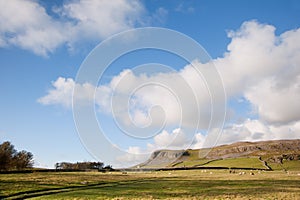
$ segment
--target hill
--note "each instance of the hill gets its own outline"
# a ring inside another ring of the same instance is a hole
[[[294,140],[279,140],[255,142],[239,142],[227,145],[223,145],[208,149],[169,150],[160,150],[153,152],[150,158],[145,162],[138,165],[132,168],[147,169],[151,168],[157,169],[172,168],[176,169],[181,168],[241,168],[269,170],[300,170],[300,139]]]

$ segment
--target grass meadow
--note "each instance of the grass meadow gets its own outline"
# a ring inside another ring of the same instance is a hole
[[[40,172],[21,174],[0,174],[0,199],[24,199],[28,198],[33,199],[300,199],[300,171],[292,171],[287,173],[283,171],[248,171],[236,170],[235,173],[231,173],[227,170],[185,170],[180,171],[138,172],[130,172],[126,173],[118,172],[109,173],[93,172]]]

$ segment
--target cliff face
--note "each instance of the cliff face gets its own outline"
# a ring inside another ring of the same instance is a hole
[[[170,166],[175,163],[179,163],[190,159],[195,160],[195,156],[191,156],[190,153],[193,153],[193,155],[202,155],[198,152],[207,152],[204,157],[200,157],[196,158],[197,159],[215,160],[222,159],[233,158],[248,157],[252,157],[263,158],[269,161],[280,163],[282,159],[291,160],[300,160],[300,139],[295,140],[281,140],[273,141],[251,142],[239,142],[228,145],[223,145],[215,147],[209,150],[207,149],[185,150],[160,150],[153,152],[149,159],[145,162],[139,165],[138,167],[147,168],[161,168],[165,167]]]
[[[153,152],[149,159],[146,162],[139,165],[141,167],[150,167],[148,168],[155,167],[164,167],[180,158],[185,152],[184,150],[159,150],[154,152]]]
[[[171,150],[159,150],[154,152],[153,152],[151,156],[151,159],[160,159],[164,158],[171,159],[176,159],[182,156],[182,154],[186,151],[182,150],[177,150],[179,151]]]

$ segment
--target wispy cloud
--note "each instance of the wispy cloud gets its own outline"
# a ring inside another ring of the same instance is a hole
[[[178,4],[175,9],[176,12],[185,13],[191,13],[195,12],[195,8],[191,5],[190,4],[192,3],[188,2],[182,2]]]

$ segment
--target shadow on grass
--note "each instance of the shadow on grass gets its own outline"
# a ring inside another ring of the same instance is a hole
[[[4,195],[0,193],[0,199],[23,199],[37,197],[55,194],[67,192],[72,192],[80,190],[86,190],[95,187],[109,187],[116,186],[122,184],[126,184],[130,183],[139,182],[138,180],[134,180],[133,182],[132,180],[130,181],[108,182],[105,182],[90,184],[76,186],[58,187],[53,188],[49,188],[34,190],[26,191],[22,192],[18,192],[13,194],[8,195]]]
[[[154,198],[158,197],[179,196],[200,196],[198,195],[216,196],[226,194],[236,195],[234,194],[243,195],[256,194],[258,195],[271,193],[296,191],[300,192],[299,185],[300,181],[290,180],[283,180],[285,181],[277,180],[273,181],[267,180],[264,181],[260,180],[236,180],[232,181],[222,180],[183,180],[171,181],[165,180],[161,181],[157,180],[152,182],[145,182],[144,185],[132,185],[130,188],[145,192],[149,191]],[[129,189],[128,187],[123,189]],[[118,189],[115,190],[118,191]]]
[[[164,180],[154,179],[152,180],[148,180],[132,182],[128,182],[127,184],[112,185],[111,187],[97,187],[89,188],[86,190],[68,192],[57,196],[58,197],[71,197],[86,196],[95,197],[99,196],[107,198],[114,198],[118,197],[131,198],[154,198],[187,197],[211,196],[210,197],[225,195],[237,195],[246,196],[253,195],[259,197],[266,194],[271,194],[283,192],[295,192],[300,193],[299,185],[300,181],[294,180],[254,180],[232,180],[228,181],[224,180]]]
[[[23,199],[35,197],[42,197],[50,194],[52,198],[59,197],[59,198],[78,197],[85,197],[89,196],[93,198],[99,196],[106,198],[124,197],[127,198],[147,198],[151,197],[154,198],[187,197],[197,197],[201,196],[204,197],[208,196],[212,197],[222,195],[238,195],[247,196],[251,195],[258,196],[267,194],[271,194],[283,192],[292,192],[300,193],[300,180],[192,180],[180,180],[176,178],[150,178],[148,179],[143,179],[123,181],[113,182],[104,182],[79,186],[72,186],[57,188],[53,188],[34,190],[24,192],[20,192],[5,196],[1,195],[0,199],[4,198],[11,199]]]
[[[253,195],[258,197],[262,195],[284,192],[296,192],[300,193],[299,185],[300,181],[296,180],[229,180],[231,181],[223,180],[184,180],[151,178],[153,179],[136,180],[108,183],[96,184],[78,187],[69,189],[70,190],[63,189],[55,191],[48,191],[41,193],[35,193],[23,197],[23,198],[36,197],[47,195],[55,195],[53,197],[65,198],[72,197],[91,197],[91,198],[99,196],[107,198],[123,197],[128,198],[159,198],[182,197],[201,197],[209,196],[211,197],[223,195],[240,195],[244,196]]]

